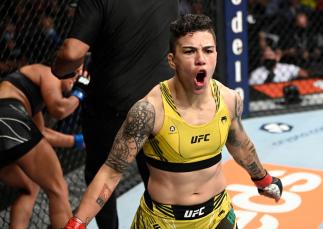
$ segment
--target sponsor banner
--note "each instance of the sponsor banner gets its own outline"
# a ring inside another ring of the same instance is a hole
[[[248,13],[247,8],[248,0],[224,0],[224,12],[225,30],[226,52],[226,61],[227,83],[229,87],[237,91],[243,99],[244,103],[244,115],[248,115],[249,111],[249,85],[248,78],[249,80],[248,71],[248,40],[247,17]]]
[[[323,171],[300,168],[295,168],[281,165],[263,164],[271,175],[278,177],[282,180],[284,188],[283,194],[281,200],[277,203],[272,199],[259,195],[248,174],[238,165],[232,160],[228,160],[223,166],[228,185],[227,189],[232,201],[234,207],[238,222],[239,229],[284,229],[288,228],[303,229],[317,229],[323,223]]]

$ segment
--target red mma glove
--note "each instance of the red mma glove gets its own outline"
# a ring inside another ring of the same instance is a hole
[[[266,175],[262,178],[258,179],[254,178],[251,178],[252,180],[255,184],[258,189],[258,193],[267,197],[272,198],[276,200],[276,202],[278,202],[282,194],[283,188],[282,183],[280,179],[276,177],[272,177],[271,174],[270,176],[266,170]]]
[[[74,216],[71,218],[70,218],[65,227],[65,229],[86,229],[86,224],[84,223],[78,218]]]

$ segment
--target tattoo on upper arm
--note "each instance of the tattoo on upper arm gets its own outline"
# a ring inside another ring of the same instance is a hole
[[[104,185],[96,201],[97,204],[102,208],[107,201],[110,197],[112,192],[110,188],[109,188],[107,184],[104,184]]]
[[[153,129],[155,121],[155,112],[154,108],[152,104],[146,101],[138,101],[129,111],[126,119],[117,134],[108,158],[105,163],[107,165],[121,173],[126,170],[129,165],[133,160],[138,152],[142,147],[145,142],[151,133]]]
[[[254,145],[250,139],[248,138],[246,146],[247,146],[247,149],[249,153],[253,156],[256,156],[256,150]]]
[[[236,92],[235,99],[235,117],[234,117],[237,121],[239,125],[239,127],[242,131],[243,130],[243,126],[241,120],[242,115],[243,111],[243,103],[241,97]]]
[[[237,122],[239,129],[240,130],[244,131],[243,126],[241,120],[241,118],[243,110],[243,104],[239,94],[236,93],[235,96],[235,102],[234,115],[233,120],[237,121]],[[237,130],[236,130],[235,127],[231,128],[230,127],[228,134],[227,143],[231,144],[231,145],[236,147],[240,147],[242,143],[238,138]]]
[[[236,147],[240,147],[242,143],[237,138],[236,131],[233,129],[229,129],[227,140],[227,144],[228,143],[233,146]]]

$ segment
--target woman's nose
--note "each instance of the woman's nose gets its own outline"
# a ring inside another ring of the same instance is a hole
[[[196,59],[196,64],[199,65],[204,65],[206,63],[205,59],[205,55],[201,52],[197,52]]]

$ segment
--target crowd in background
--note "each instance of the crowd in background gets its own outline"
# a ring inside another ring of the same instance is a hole
[[[267,46],[273,49],[280,58],[280,62],[293,64],[311,71],[312,75],[321,74],[321,67],[323,59],[323,29],[320,25],[323,20],[323,0],[248,0],[249,56],[249,72],[262,65],[263,52]],[[0,10],[0,17],[2,22],[0,26],[0,77],[22,65],[43,61],[44,56],[50,56],[66,36],[74,14],[75,1],[41,0],[32,1],[32,0],[23,1],[17,0],[5,0],[1,3]],[[208,0],[179,0],[181,14],[190,13],[205,13],[215,20],[215,15],[216,1]]]
[[[65,37],[70,26],[74,13],[76,0],[62,0],[64,1],[52,0],[28,0],[24,1],[18,0],[3,0],[0,6],[0,16],[1,20],[0,31],[0,77],[20,66],[30,63],[43,61],[45,56],[50,56],[59,46]],[[207,0],[179,0],[180,6],[180,13],[184,14],[189,12],[194,13],[204,13],[210,16],[214,15],[215,1]]]
[[[1,2],[0,9],[0,16],[1,20],[0,29],[0,76],[3,76],[7,73],[17,68],[26,64],[39,62],[44,60],[44,58],[50,56],[53,52],[61,43],[67,32],[72,20],[74,13],[74,8],[69,5],[67,0],[62,1],[54,0],[42,1],[44,0],[28,0],[24,1],[16,0],[5,0]]]
[[[263,54],[267,47],[271,49],[277,54],[280,63],[285,63],[292,64],[309,71],[311,75],[317,75],[322,74],[323,50],[323,30],[321,25],[323,21],[323,1],[309,0],[249,0],[248,6],[249,18],[248,16],[249,40],[249,72],[262,65],[264,57]]]

